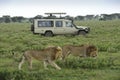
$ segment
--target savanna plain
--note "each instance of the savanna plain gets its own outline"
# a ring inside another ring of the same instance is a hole
[[[31,23],[0,23],[0,80],[120,80],[120,20],[111,20],[107,21],[77,21],[73,22],[77,25],[80,25],[89,26],[91,30],[90,33],[85,36],[81,36],[63,35],[59,35],[52,37],[46,37],[39,35],[34,35],[30,30]],[[44,70],[43,63],[35,60],[33,60],[33,69],[31,70],[28,69],[28,65],[27,63],[23,65],[22,70],[18,70],[18,63],[19,63],[23,53],[27,50],[33,49],[38,50],[43,49],[48,46],[63,46],[67,44],[75,45],[88,44],[92,44],[98,47],[98,56],[95,58],[83,58],[75,57],[71,55],[66,58],[65,61],[60,60],[56,60],[56,63],[62,68],[61,70],[57,70],[50,66],[48,66],[49,68],[48,70]]]

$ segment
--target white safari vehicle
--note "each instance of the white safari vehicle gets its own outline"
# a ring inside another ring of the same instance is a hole
[[[90,29],[90,28],[83,26],[78,26],[74,25],[72,20],[68,19],[66,19],[62,17],[56,18],[58,17],[53,16],[53,14],[61,14],[59,15],[64,14],[66,13],[44,13],[50,16],[39,19],[34,19],[33,25],[31,27],[31,31],[35,34],[41,34],[45,36],[52,36],[60,34],[61,35],[65,35],[69,34],[76,35],[86,35],[84,34],[89,33]]]

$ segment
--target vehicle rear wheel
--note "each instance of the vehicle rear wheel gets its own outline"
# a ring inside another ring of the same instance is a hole
[[[52,37],[53,35],[54,34],[50,31],[47,31],[47,33],[46,31],[44,35],[47,37]]]
[[[31,31],[34,31],[34,25],[31,25]]]

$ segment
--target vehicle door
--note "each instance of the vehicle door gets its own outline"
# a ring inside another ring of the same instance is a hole
[[[74,26],[71,21],[65,21],[65,29],[64,29],[66,34],[74,34],[78,31],[77,30]]]
[[[64,32],[63,21],[61,20],[56,20],[55,23],[54,30],[54,34],[64,34]]]

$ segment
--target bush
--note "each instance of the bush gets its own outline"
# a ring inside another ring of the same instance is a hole
[[[34,73],[32,72],[18,71],[13,71],[3,70],[5,71],[0,71],[0,79],[3,80],[45,80],[45,76],[42,72],[38,72]]]
[[[118,49],[117,49],[113,47],[109,47],[107,50],[107,52],[111,53],[115,53],[118,52]]]
[[[58,62],[59,65],[61,65],[61,67],[67,68],[71,68],[75,69],[80,68],[95,69],[98,69],[112,66],[113,64],[114,66],[114,60],[111,58],[105,58],[101,59],[99,58],[95,59],[91,58],[83,58],[79,59],[75,58],[70,58],[72,59],[67,59],[66,61],[62,62]]]

